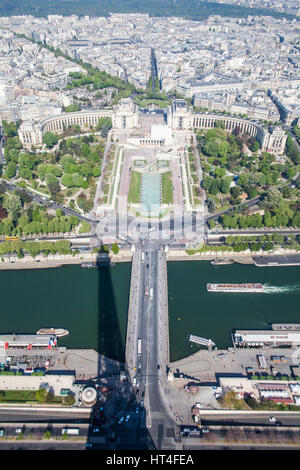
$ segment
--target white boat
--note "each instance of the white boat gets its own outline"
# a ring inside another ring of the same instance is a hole
[[[36,333],[38,335],[54,335],[58,337],[60,337],[65,336],[69,334],[69,331],[65,329],[61,328],[41,328],[43,329],[39,329]]]

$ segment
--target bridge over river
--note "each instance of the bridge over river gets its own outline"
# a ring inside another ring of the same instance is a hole
[[[143,399],[146,412],[146,425],[151,436],[156,449],[181,449],[181,444],[177,440],[179,429],[172,416],[169,403],[164,390],[166,385],[169,356],[167,273],[167,266],[165,253],[162,246],[149,240],[143,240],[140,244],[136,244],[136,250],[133,256],[126,347],[126,364],[132,384],[138,391],[138,396]]]

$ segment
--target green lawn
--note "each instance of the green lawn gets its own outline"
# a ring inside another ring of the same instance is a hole
[[[132,170],[131,174],[129,190],[128,197],[128,202],[130,203],[139,204],[140,200],[141,177],[141,173],[133,171]]]
[[[74,402],[74,397],[67,397],[55,396],[49,401],[44,400],[40,402],[37,400],[36,391],[32,390],[6,390],[0,392],[0,402],[3,403],[48,403],[63,404],[68,405],[68,401],[70,405]]]
[[[169,172],[163,173],[162,176],[162,203],[165,204],[172,204],[173,202],[173,192],[172,185],[173,187],[172,178],[172,173],[170,170]]]

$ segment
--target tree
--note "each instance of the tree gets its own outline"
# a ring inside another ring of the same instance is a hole
[[[71,188],[74,184],[73,183],[73,175],[71,174],[65,173],[61,178],[61,184],[69,188],[70,186]]]
[[[101,130],[101,129],[105,128],[109,130],[111,129],[112,125],[112,121],[110,117],[103,117],[101,118],[100,118],[97,124],[96,128],[97,130]]]
[[[274,188],[269,191],[260,204],[261,207],[264,208],[274,209],[280,207],[280,206],[283,201],[283,197],[281,193],[278,189]]]
[[[94,168],[93,166],[92,173],[93,177],[99,177],[101,175],[101,171],[99,167],[95,166]]]
[[[222,178],[220,186],[220,189],[223,194],[226,194],[230,192],[230,190],[231,178],[227,177],[228,178]]]
[[[214,199],[210,198],[207,201],[207,205],[209,213],[210,212],[214,212],[215,208],[215,203]]]
[[[112,251],[116,256],[119,252],[119,245],[117,243],[113,243],[111,246]]]
[[[82,143],[81,146],[81,151],[82,155],[86,158],[89,156],[90,152],[90,147],[88,143]]]
[[[91,229],[90,224],[86,223],[88,222],[83,221],[82,220],[81,225],[79,232],[80,234],[83,233],[88,233],[90,230]]]
[[[77,104],[70,104],[70,105],[64,108],[64,112],[76,112],[80,110],[80,106]]]
[[[6,209],[0,204],[0,220],[5,219],[7,217],[8,213]]]
[[[55,175],[51,174],[47,174],[46,176],[47,184],[49,190],[51,194],[55,196],[60,189],[59,181],[58,180]]]
[[[233,198],[236,199],[239,197],[242,192],[241,188],[238,186],[233,186],[230,190],[230,192]]]
[[[47,148],[52,148],[58,141],[58,137],[54,134],[50,132],[46,132],[43,136],[43,141],[45,144]]]
[[[6,169],[5,176],[8,180],[9,179],[13,178],[16,174],[16,170],[17,168],[15,163],[11,162],[9,162]]]
[[[35,394],[37,401],[42,402],[44,402],[46,398],[47,394],[47,390],[43,388],[41,388],[35,392]]]
[[[218,194],[219,190],[218,184],[217,180],[214,180],[211,185],[210,190],[209,188],[209,192],[211,195],[215,195]]]
[[[8,123],[6,120],[3,120],[2,123],[4,134],[5,135],[8,137],[12,137],[17,136],[17,124],[13,122]]]
[[[253,141],[255,142],[250,143],[249,148],[252,152],[257,152],[259,150],[260,146],[259,142],[256,140]]]
[[[21,198],[18,195],[14,194],[9,194],[7,195],[6,195],[3,202],[3,206],[11,215],[13,220],[17,220],[16,219],[20,210],[22,206]]]
[[[289,136],[287,137],[286,146],[286,151],[287,155],[291,158],[296,165],[300,164],[300,153],[295,143],[291,137]]]

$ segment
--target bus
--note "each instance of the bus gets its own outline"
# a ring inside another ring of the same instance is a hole
[[[149,297],[151,301],[153,298],[153,288],[150,288],[150,296]]]
[[[267,367],[266,361],[264,356],[260,355],[257,355],[257,359],[258,365],[260,369],[266,369]]]
[[[141,347],[142,343],[141,345],[142,341],[141,338],[138,338],[137,342],[138,350],[138,355],[141,355]]]
[[[80,432],[79,428],[63,428],[62,431],[62,435],[66,434],[69,435],[79,435],[79,430]]]
[[[5,237],[6,242],[7,241],[12,240],[18,240],[18,237],[14,236],[9,236]]]

